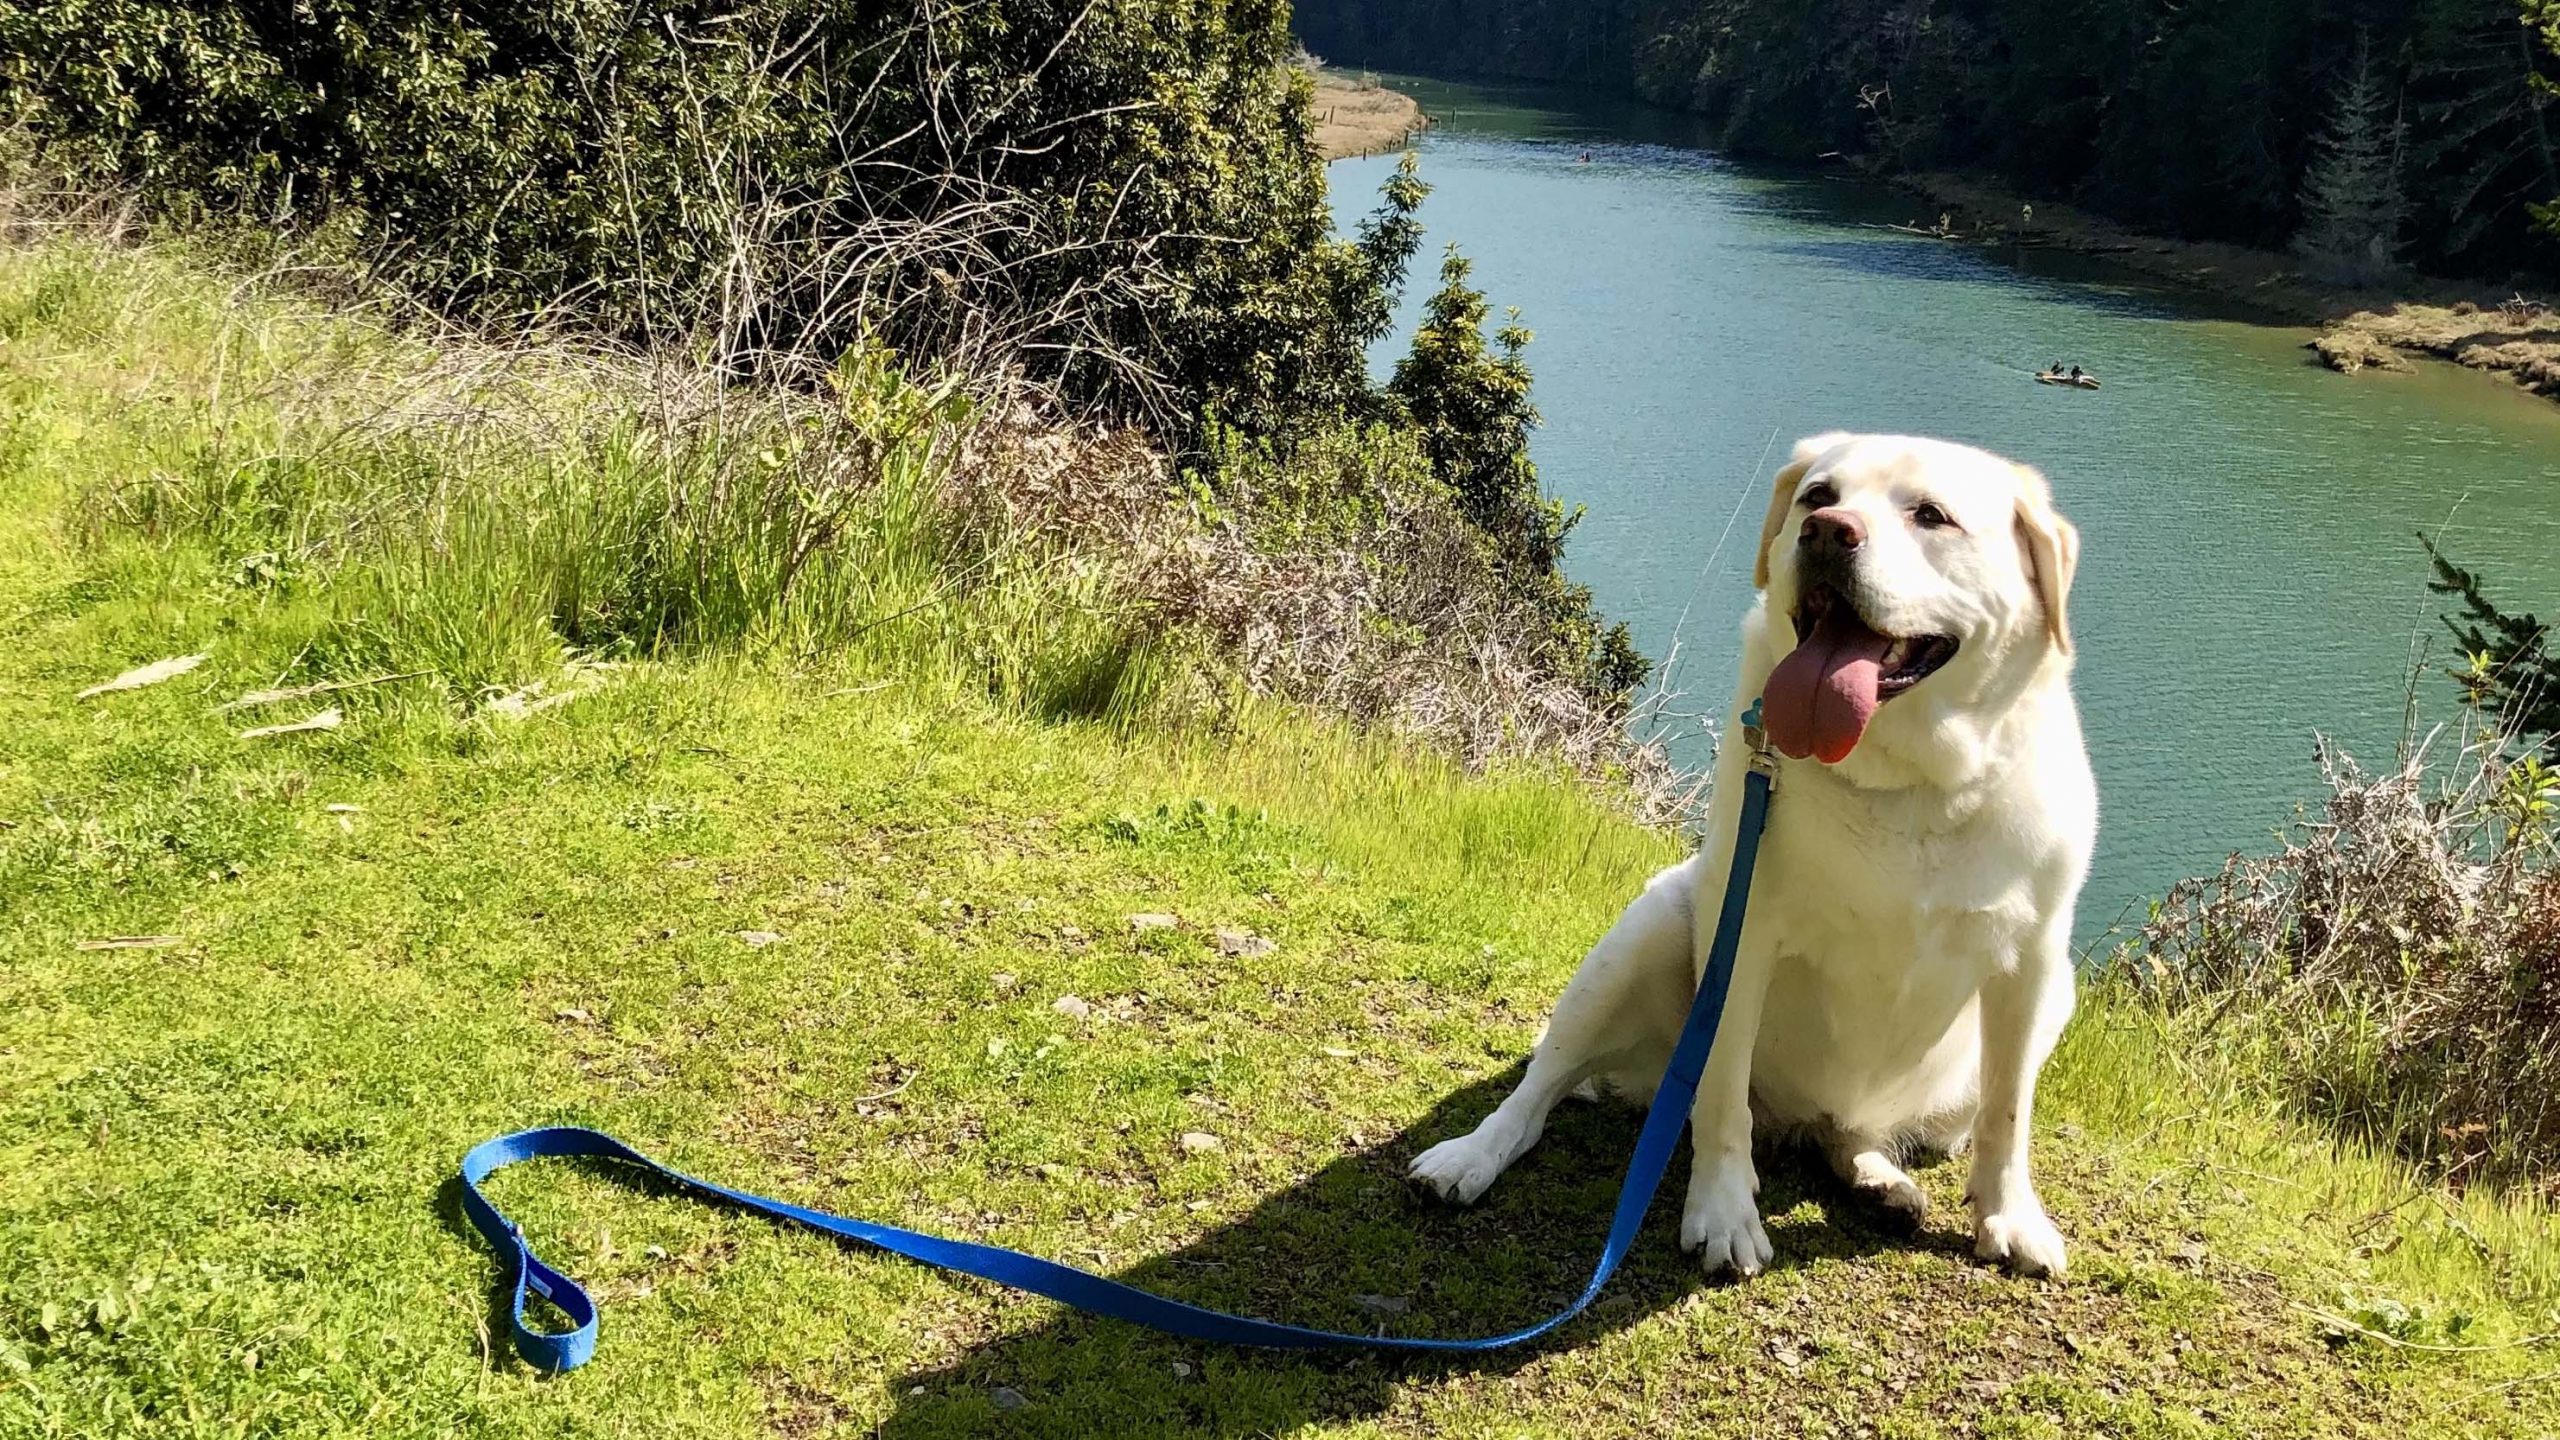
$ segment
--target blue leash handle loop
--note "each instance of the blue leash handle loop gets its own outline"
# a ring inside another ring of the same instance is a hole
[[[1529,1327],[1491,1337],[1464,1339],[1390,1337],[1327,1331],[1218,1312],[1161,1296],[1080,1269],[995,1246],[960,1241],[826,1213],[729,1188],[678,1172],[601,1131],[571,1126],[535,1128],[495,1138],[474,1147],[461,1163],[464,1211],[506,1265],[515,1348],[529,1365],[549,1373],[571,1370],[591,1358],[597,1345],[598,1310],[581,1286],[538,1260],[521,1232],[483,1194],[479,1185],[501,1167],[537,1158],[602,1157],[625,1162],[705,1198],[1122,1320],[1192,1340],[1282,1349],[1361,1349],[1418,1352],[1483,1352],[1519,1344],[1546,1334],[1580,1314],[1597,1297],[1627,1255],[1666,1172],[1689,1115],[1724,1009],[1770,794],[1770,776],[1757,764],[1747,775],[1732,864],[1707,964],[1662,1082],[1656,1090],[1627,1170],[1603,1251],[1586,1286],[1567,1308]],[[553,1303],[573,1325],[568,1331],[536,1331],[524,1315],[528,1289]]]

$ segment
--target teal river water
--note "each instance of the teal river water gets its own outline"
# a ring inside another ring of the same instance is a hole
[[[2260,850],[2318,787],[2311,736],[2321,730],[2370,761],[2390,758],[2416,646],[2447,656],[2415,533],[2433,534],[2520,607],[2560,608],[2560,407],[2477,374],[2431,363],[2419,375],[2339,377],[2311,362],[2302,329],[2264,323],[2063,255],[2008,256],[1872,227],[1919,218],[1920,203],[1864,182],[1743,166],[1690,146],[1686,117],[1556,91],[1398,79],[1437,119],[1420,142],[1429,232],[1406,309],[1410,322],[1444,241],[1460,243],[1493,301],[1522,310],[1544,423],[1533,449],[1548,489],[1589,511],[1570,544],[1568,567],[1657,659],[1678,649],[1677,686],[1716,705],[1726,693],[1765,476],[1797,436],[1834,428],[1923,432],[1975,442],[2044,468],[2085,540],[2073,611],[2082,652],[2076,683],[2103,795],[2100,852],[2081,910],[2082,939],[2235,849]],[[1364,212],[1394,159],[1337,161],[1329,173],[1343,215]],[[2034,385],[2028,372],[2057,357],[2105,377],[2097,393]],[[2454,713],[2449,682],[2422,686],[2422,717]]]

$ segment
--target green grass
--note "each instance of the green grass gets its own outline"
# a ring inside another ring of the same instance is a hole
[[[1881,1229],[1798,1155],[1765,1168],[1780,1268],[1746,1285],[1707,1284],[1674,1248],[1671,1197],[1594,1313],[1539,1348],[1470,1363],[1297,1358],[1191,1347],[556,1164],[507,1171],[496,1198],[606,1309],[600,1358],[556,1380],[516,1365],[490,1310],[493,1260],[456,1214],[451,1168],[477,1139],[541,1120],[597,1124],[690,1171],[827,1208],[1035,1250],[1205,1303],[1333,1327],[1377,1322],[1360,1296],[1395,1298],[1407,1333],[1476,1334],[1546,1314],[1581,1284],[1635,1127],[1627,1111],[1577,1106],[1477,1212],[1450,1212],[1407,1191],[1401,1162],[1488,1109],[1582,949],[1675,846],[1551,774],[1470,775],[1297,714],[1243,704],[1217,726],[1084,718],[970,668],[1038,606],[956,596],[930,629],[814,655],[794,626],[622,648],[620,669],[560,671],[557,594],[418,549],[409,590],[387,591],[383,559],[430,530],[277,550],[275,525],[220,511],[148,531],[98,521],[97,495],[231,444],[319,473],[283,387],[238,383],[301,365],[312,320],[231,304],[179,262],[59,247],[0,258],[0,1431],[0,1435],[1138,1434],[2549,1435],[2560,1423],[2560,1347],[2512,1343],[2560,1327],[2560,1246],[2542,1209],[2427,1190],[2398,1165],[2291,1118],[2236,1061],[2118,998],[2095,997],[2049,1071],[2038,1135],[2046,1199],[2077,1247],[2067,1283],[2014,1281],[1969,1259],[1954,1165],[1926,1172],[1938,1214],[1916,1238]],[[585,686],[577,700],[511,721],[447,672],[346,693],[338,731],[251,742],[214,705],[250,688],[441,660],[487,683]],[[76,703],[72,693],[140,662],[198,650],[208,663],[162,686]],[[392,340],[349,332],[345,360],[385,371]],[[288,583],[243,574],[246,546],[283,556]],[[175,935],[167,949],[81,950],[108,935]],[[1269,954],[1221,954],[1222,927],[1274,940]],[[2404,1341],[2331,1336],[2316,1309]],[[341,477],[418,463],[368,452]]]

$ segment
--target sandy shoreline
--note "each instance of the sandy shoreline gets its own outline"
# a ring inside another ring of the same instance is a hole
[[[2304,275],[2291,255],[2223,243],[2178,241],[2137,233],[2066,204],[2027,201],[1976,176],[1930,172],[1886,177],[1936,212],[1914,220],[1914,228],[1936,232],[1943,217],[1945,238],[1956,243],[2041,246],[2097,256],[2133,271],[2321,329],[2307,344],[2326,365],[2343,372],[2408,370],[2407,354],[2422,354],[2505,376],[2529,391],[2560,400],[2560,317],[2539,302],[2473,285],[2414,277],[2396,293],[2363,292],[2327,285]]]
[[[1316,126],[1316,142],[1324,159],[1331,160],[1396,149],[1430,122],[1414,98],[1361,79],[1356,74],[1320,69],[1315,74],[1316,90],[1311,107]]]

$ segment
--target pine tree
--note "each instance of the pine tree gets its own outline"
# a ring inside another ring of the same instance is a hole
[[[2560,736],[2560,652],[2553,648],[2550,629],[2535,614],[2509,614],[2484,594],[2478,575],[2447,560],[2430,540],[2421,535],[2435,574],[2427,586],[2433,593],[2461,600],[2462,615],[2444,617],[2444,623],[2460,647],[2464,663],[2451,672],[2476,707],[2494,718],[2505,733],[2521,736]]]
[[[2537,9],[2560,20],[2560,5],[2531,0],[2519,25],[2516,0],[2424,0],[2414,20],[2405,110],[2413,122],[2405,170],[2413,189],[2412,218],[2425,240],[2420,262],[2457,260],[2470,271],[2530,262],[2532,256],[2516,246],[2517,210],[2560,195],[2560,157],[2544,113],[2550,97],[2538,74]]]
[[[2556,163],[2551,130],[2542,118],[2542,104],[2560,91],[2560,87],[2542,75],[2535,49],[2560,57],[2560,0],[2523,0],[2523,23],[2530,37],[2525,46],[2532,98],[2530,102],[2534,134],[2538,142],[2541,167],[2538,177],[2543,199],[2527,206],[2537,227],[2546,233],[2560,234],[2560,163]]]
[[[1567,580],[1559,570],[1566,538],[1581,515],[1543,494],[1529,451],[1529,434],[1541,419],[1531,400],[1531,374],[1522,353],[1532,337],[1513,309],[1488,342],[1484,329],[1491,310],[1484,295],[1469,284],[1471,265],[1452,244],[1442,261],[1440,290],[1430,298],[1407,357],[1399,363],[1387,391],[1417,427],[1432,471],[1523,593],[1539,596],[1554,660],[1593,694],[1623,699],[1643,683],[1649,669],[1624,624],[1603,627],[1592,608],[1590,590]]]
[[[1472,264],[1451,245],[1441,266],[1442,287],[1428,302],[1409,355],[1400,362],[1388,388],[1421,429],[1433,470],[1471,521],[1492,540],[1505,560],[1526,573],[1547,572],[1556,566],[1571,519],[1541,495],[1527,437],[1540,418],[1530,400],[1531,377],[1522,353],[1531,336],[1512,313],[1489,347],[1483,329],[1490,309],[1483,294],[1468,284]]]
[[[2397,106],[2376,78],[2369,45],[2360,40],[2353,66],[2338,93],[2330,127],[2305,175],[2301,198],[2302,219],[2292,246],[2313,273],[2329,281],[2372,286],[2397,272],[2405,204],[2399,173],[2404,129]]]

